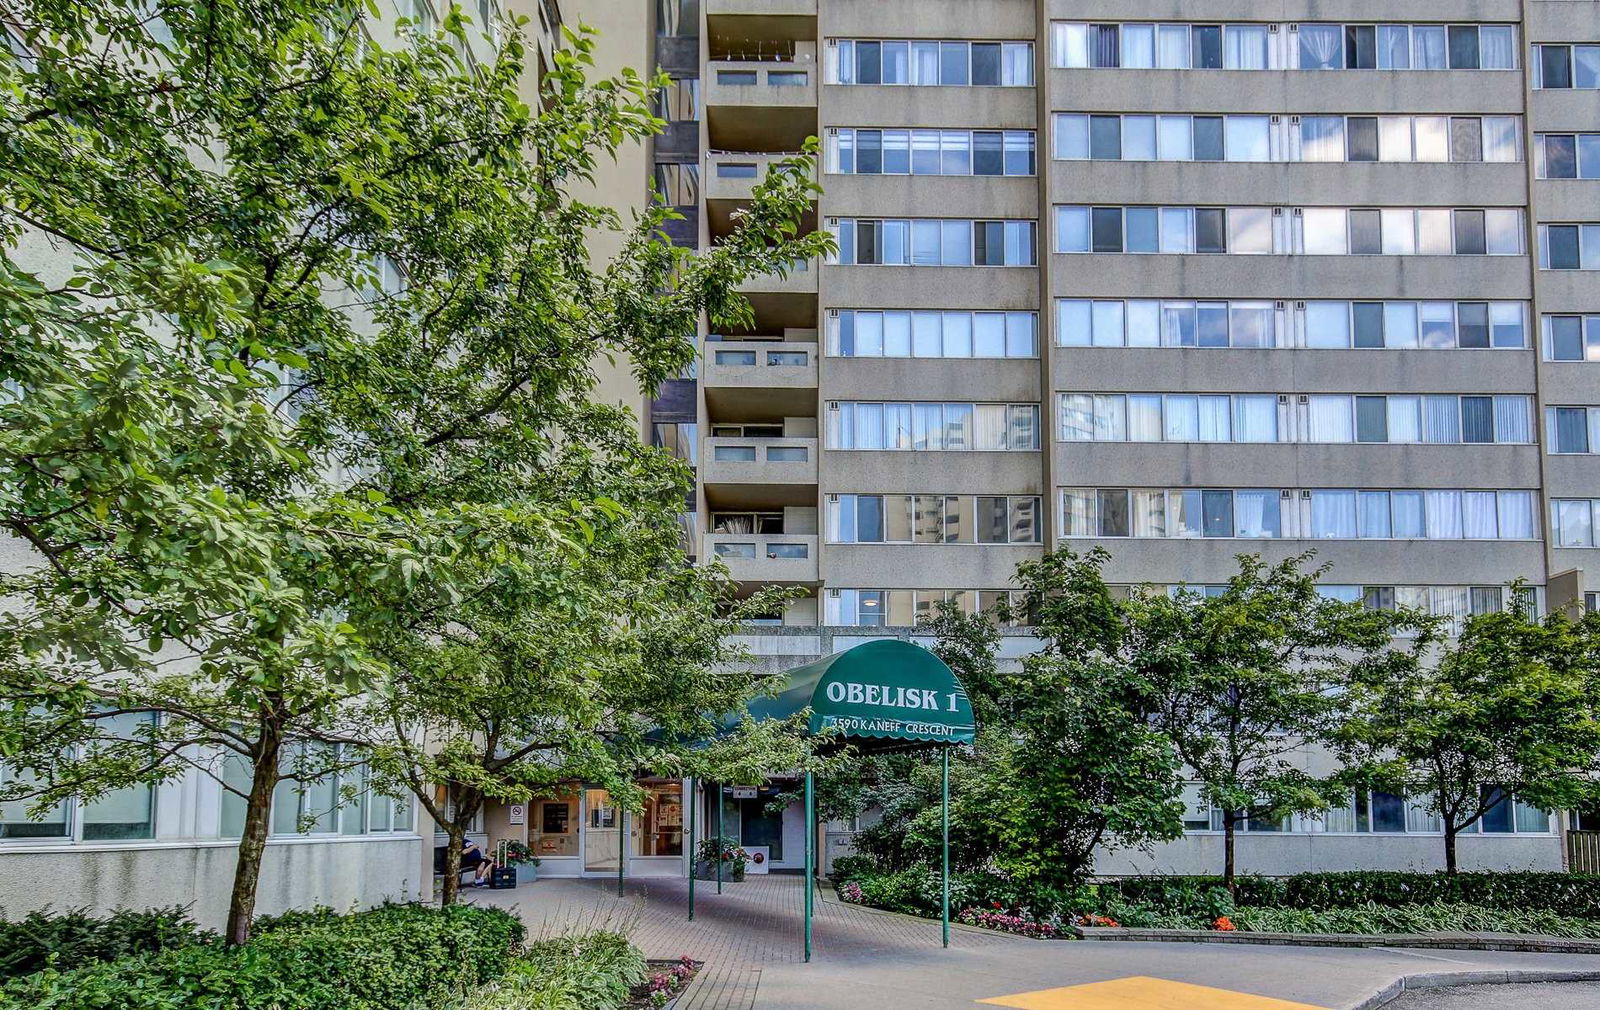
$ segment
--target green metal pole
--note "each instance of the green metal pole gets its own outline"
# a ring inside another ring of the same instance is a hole
[[[699,780],[690,780],[690,785],[686,791],[689,821],[689,830],[688,851],[690,867],[690,874],[688,884],[688,920],[693,922],[695,913],[695,886],[696,872],[695,863],[696,853],[695,822],[696,794],[700,785]]]
[[[717,814],[717,840],[715,848],[716,858],[716,868],[717,894],[722,894],[723,870],[724,825],[724,811],[723,788],[722,783],[718,782],[716,790]]]
[[[805,862],[804,943],[804,960],[809,963],[812,957],[815,874],[816,857],[815,848],[815,807],[813,774],[808,771],[805,780],[805,825],[806,829]]]
[[[949,879],[950,872],[949,861],[949,750],[946,746],[942,751],[942,913],[941,922],[943,947],[948,948],[950,936],[949,913],[949,898],[950,894]]]
[[[617,880],[619,897],[624,896],[624,877],[627,855],[626,851],[628,843],[628,815],[625,809],[619,808],[619,855],[618,876]]]

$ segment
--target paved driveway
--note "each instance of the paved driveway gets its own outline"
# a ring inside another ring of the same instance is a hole
[[[1117,942],[1044,942],[953,926],[950,950],[940,948],[938,923],[839,903],[829,890],[818,894],[813,963],[803,963],[801,954],[803,885],[797,876],[754,876],[716,896],[714,884],[698,883],[695,922],[687,922],[687,881],[673,878],[630,880],[619,899],[614,880],[542,880],[508,891],[472,891],[467,900],[516,908],[534,937],[596,927],[625,930],[649,957],[674,958],[685,953],[708,963],[677,1006],[684,1010],[980,1010],[982,1004],[1032,1010],[1294,1010],[1350,1007],[1403,975],[1432,972],[1543,969],[1600,971],[1600,956]]]

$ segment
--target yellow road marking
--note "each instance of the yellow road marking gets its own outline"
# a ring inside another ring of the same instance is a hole
[[[1126,977],[1114,980],[987,998],[977,1002],[1022,1010],[1326,1010],[1317,1006],[1150,977]]]

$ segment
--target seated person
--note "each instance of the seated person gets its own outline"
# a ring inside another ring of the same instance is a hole
[[[484,852],[474,841],[467,840],[464,845],[460,866],[463,870],[471,868],[476,872],[471,887],[484,887],[488,881],[495,864],[493,857]]]

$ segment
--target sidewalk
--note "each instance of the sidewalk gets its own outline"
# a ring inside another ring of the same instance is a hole
[[[753,876],[715,895],[715,884],[697,883],[696,920],[687,922],[687,880],[672,878],[630,880],[619,899],[614,880],[541,880],[510,891],[468,891],[467,901],[517,908],[533,937],[586,928],[622,928],[649,957],[676,958],[684,953],[708,963],[677,1005],[683,1010],[976,1010],[981,999],[1005,1007],[1076,1010],[1291,1010],[1352,1007],[1407,975],[1430,973],[1576,970],[1600,972],[1600,956],[1194,944],[1038,941],[953,925],[950,950],[940,948],[938,923],[839,903],[826,891],[816,901],[813,963],[802,963],[802,885],[794,876]],[[1089,985],[1058,994],[1049,990]]]

